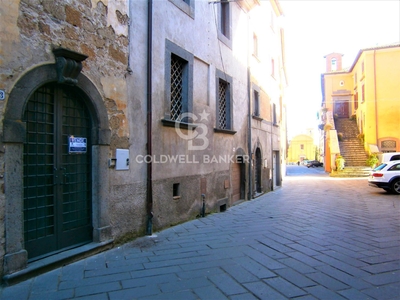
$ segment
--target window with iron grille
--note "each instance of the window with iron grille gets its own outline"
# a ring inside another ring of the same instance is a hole
[[[231,107],[232,103],[231,102],[231,98],[232,78],[221,71],[217,70],[216,72],[217,76],[216,80],[217,93],[216,97],[217,99],[216,103],[217,107],[216,108],[216,112],[217,116],[216,117],[217,123],[216,125],[217,129],[226,130],[232,130],[232,118],[231,114],[232,110]]]
[[[165,106],[163,124],[166,126],[174,126],[174,122],[183,122],[188,123],[191,121],[187,119],[182,119],[182,114],[192,112],[193,84],[193,55],[166,39],[165,79]]]
[[[179,120],[180,115],[183,113],[183,70],[185,66],[186,62],[177,56],[172,54],[171,57],[171,72],[170,76],[171,80],[170,91],[171,98],[170,105],[170,120]]]
[[[383,153],[392,152],[396,152],[396,141],[394,140],[386,140],[381,142],[381,150]]]
[[[229,86],[228,83],[220,79],[219,82],[219,88],[218,109],[218,128],[223,129],[228,129],[227,105],[227,101],[228,91]]]

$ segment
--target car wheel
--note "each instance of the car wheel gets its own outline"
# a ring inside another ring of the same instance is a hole
[[[398,178],[399,179],[395,179],[392,184],[392,189],[394,193],[399,194],[400,194],[400,179]]]

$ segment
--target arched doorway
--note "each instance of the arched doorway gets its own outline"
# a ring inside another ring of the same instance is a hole
[[[85,95],[77,88],[60,84],[50,83],[41,87],[34,92],[28,101],[25,110],[23,120],[26,125],[26,135],[23,152],[23,186],[24,242],[28,255],[28,259],[36,258],[60,250],[92,241],[92,182],[91,141],[92,119],[85,103]]]
[[[257,148],[255,154],[255,185],[256,193],[261,193],[262,191],[262,174],[261,176],[262,170],[262,161],[261,152],[260,148]]]
[[[54,63],[33,68],[18,80],[9,95],[3,121],[3,134],[5,169],[5,180],[4,184],[5,196],[5,236],[4,275],[26,268],[29,257],[32,261],[47,255],[88,242],[93,241],[91,248],[98,247],[113,240],[108,207],[109,189],[107,166],[104,162],[108,160],[110,140],[110,132],[107,112],[102,96],[89,78],[82,74],[78,74],[76,85],[68,85],[57,83],[59,78]],[[75,234],[58,236],[59,243],[53,241],[53,246],[44,251],[36,251],[26,243],[35,240],[26,229],[31,227],[26,222],[32,220],[39,231],[37,237],[48,237],[53,229],[51,223],[52,217],[56,223],[66,219],[68,223],[53,225],[69,230],[80,227],[85,230],[74,230]],[[65,134],[87,136],[86,147],[87,154],[85,158],[66,153],[65,147],[69,144],[65,135],[54,135],[56,122],[61,128],[61,132],[76,131]],[[56,206],[63,202],[55,201],[55,206],[30,203],[26,198],[50,202],[52,198],[68,200],[68,193],[74,198],[72,186],[83,200],[79,203],[65,203],[60,215],[53,215],[60,212]],[[53,166],[48,160],[54,161],[56,155],[58,163]],[[56,102],[69,103],[60,108]],[[32,184],[33,190],[25,191]],[[34,218],[30,213],[31,204]],[[51,183],[56,185],[50,189]],[[73,127],[66,125],[71,122]],[[52,191],[58,195],[52,196]],[[69,118],[75,119],[72,123]]]

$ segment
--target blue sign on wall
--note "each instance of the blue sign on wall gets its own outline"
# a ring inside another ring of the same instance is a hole
[[[68,150],[69,154],[75,154],[86,153],[87,151],[87,138],[81,137],[75,137],[71,135],[71,136],[68,137]]]

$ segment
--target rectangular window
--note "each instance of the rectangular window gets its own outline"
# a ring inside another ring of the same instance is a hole
[[[394,140],[384,140],[386,141],[381,141],[381,152],[386,153],[392,152],[396,152],[396,141]],[[395,159],[390,159],[393,160]]]
[[[276,109],[276,105],[277,104],[273,103],[273,120],[272,120],[274,125],[277,125],[277,118]]]
[[[175,55],[173,53],[171,56],[171,72],[170,79],[171,77],[170,93],[171,97],[170,106],[170,120],[179,120],[181,114],[187,111],[184,106],[184,78],[183,80],[184,73],[184,69],[187,63],[187,62]]]
[[[258,91],[254,90],[253,95],[253,107],[254,105],[253,112],[254,116],[259,116],[260,114],[260,110],[259,95]]]
[[[301,150],[304,150],[304,144],[301,144],[300,147]]]
[[[176,200],[181,198],[180,191],[180,184],[178,183],[174,183],[173,186],[173,199]]]
[[[354,97],[354,109],[357,110],[358,108],[358,94],[359,93],[355,92]]]
[[[220,79],[219,83],[219,87],[218,108],[218,128],[221,129],[228,129],[228,120],[227,107],[229,88],[229,84],[226,82]]]
[[[195,0],[168,0],[172,3],[178,8],[189,16],[193,19],[195,18]]]
[[[221,9],[220,14],[220,28],[221,32],[226,38],[230,39],[230,21],[229,2],[226,0],[222,0],[220,5]]]
[[[275,77],[275,60],[273,59],[271,59],[271,75],[274,79]]]
[[[361,88],[362,88],[361,102],[362,104],[365,100],[365,88],[364,83]]]
[[[362,71],[361,69],[363,75],[364,73],[364,63],[363,61],[361,65]]]
[[[233,119],[232,115],[233,111],[232,106],[232,83],[233,81],[232,77],[221,71],[217,69],[216,72],[216,127],[215,131],[223,132],[232,134],[236,133],[232,131],[233,125],[232,121]]]
[[[168,126],[174,126],[174,122],[180,122],[189,123],[188,119],[182,119],[182,114],[192,112],[193,92],[193,84],[191,84],[193,80],[193,62],[194,58],[192,54],[186,51],[178,46],[167,40],[166,41],[165,74],[165,105],[163,125]]]
[[[232,43],[231,36],[232,38],[231,29],[231,10],[230,1],[226,0],[217,1],[217,3],[219,3],[217,7],[218,21],[218,39],[231,49],[232,47]]]
[[[253,34],[253,55],[256,57],[258,57],[258,38],[256,34]]]

